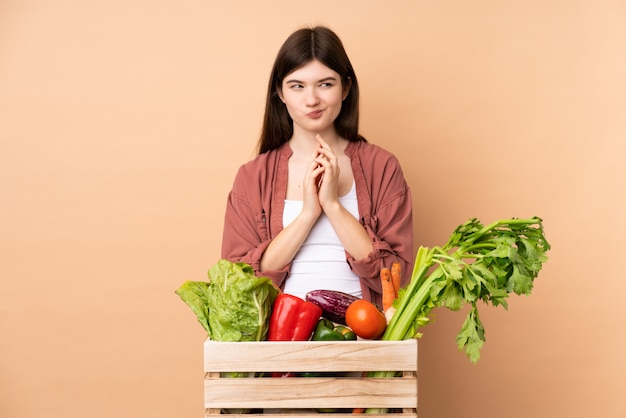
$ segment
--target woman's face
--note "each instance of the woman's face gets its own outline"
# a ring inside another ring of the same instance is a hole
[[[348,94],[350,86],[342,86],[340,75],[317,60],[313,60],[292,72],[285,77],[279,90],[279,96],[286,106],[288,112],[294,123],[294,135],[300,130],[308,132],[323,133],[334,129],[334,122],[341,110],[342,102]]]

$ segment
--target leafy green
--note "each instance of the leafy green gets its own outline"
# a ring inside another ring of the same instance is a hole
[[[179,295],[182,300],[189,306],[197,317],[198,321],[207,332],[210,337],[211,333],[209,323],[209,306],[208,295],[207,297],[209,283],[207,282],[185,281],[175,293]]]
[[[479,301],[508,309],[507,299],[511,293],[530,295],[534,281],[547,258],[546,252],[551,248],[545,238],[541,218],[534,217],[527,219],[505,219],[483,226],[475,217],[456,228],[446,244],[441,247],[419,247],[410,283],[406,288],[401,289],[393,307],[395,311],[382,337],[383,340],[398,340],[421,337],[420,328],[429,323],[429,315],[434,308],[444,307],[454,311],[460,310],[467,302],[471,308],[456,338],[458,348],[463,351],[474,365],[480,359],[480,351],[486,341],[484,327],[480,319],[477,305]],[[369,372],[368,377],[394,377],[398,372],[390,371]],[[368,408],[365,413],[386,413],[386,408]]]
[[[534,281],[547,258],[546,252],[551,248],[545,238],[541,218],[534,217],[527,219],[506,219],[484,226],[475,218],[457,227],[445,245],[441,247],[419,247],[411,280],[406,289],[402,289],[394,304],[395,312],[383,336],[382,340],[397,340],[420,337],[419,328],[428,323],[429,314],[435,307],[444,307],[455,311],[460,310],[467,302],[472,306],[457,336],[457,346],[465,352],[471,362],[476,363],[480,357],[480,351],[485,341],[485,331],[479,317],[477,305],[479,301],[508,309],[507,299],[511,293],[529,295],[533,288]]]
[[[175,291],[196,315],[198,320],[208,334],[209,338],[216,341],[259,341],[264,340],[267,334],[272,305],[279,291],[269,278],[256,276],[252,267],[244,263],[235,263],[222,258],[208,270],[209,282],[186,281]]]

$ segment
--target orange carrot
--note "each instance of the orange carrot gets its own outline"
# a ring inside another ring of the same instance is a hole
[[[396,299],[398,296],[398,292],[400,288],[401,284],[401,264],[398,262],[394,262],[392,263],[391,272],[391,279],[394,289]]]
[[[382,290],[382,299],[383,311],[387,311],[392,305],[395,298],[395,292],[392,281],[392,277],[390,269],[385,267],[381,269],[380,274]]]

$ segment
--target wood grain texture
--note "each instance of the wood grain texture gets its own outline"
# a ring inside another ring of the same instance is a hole
[[[248,372],[289,371],[412,371],[417,370],[417,340],[391,341],[368,340],[345,342],[338,341],[320,342],[316,341],[296,342],[218,342],[206,340],[204,347],[205,371],[231,372],[236,371]]]
[[[338,341],[324,342],[217,342],[206,340],[204,347],[205,374],[204,385],[206,416],[218,415],[223,408],[234,409],[271,410],[273,413],[261,415],[282,417],[293,415],[303,418],[308,414],[319,416],[315,412],[316,408],[382,408],[394,409],[395,413],[383,413],[378,416],[406,416],[417,417],[418,392],[417,361],[418,348],[417,340],[395,341],[376,341],[368,340],[345,342]],[[314,377],[271,377],[271,372],[332,372],[332,376]],[[394,377],[365,377],[367,371],[389,371],[400,372]],[[250,372],[253,377],[229,378],[223,374],[234,372]],[[334,414],[324,413],[327,417],[338,415],[343,417],[355,415],[350,413]],[[259,373],[264,373],[264,377],[259,377]]]

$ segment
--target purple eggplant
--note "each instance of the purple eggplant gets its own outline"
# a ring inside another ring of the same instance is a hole
[[[322,310],[322,316],[338,324],[346,325],[345,313],[349,305],[353,302],[360,299],[359,298],[350,294],[340,291],[319,289],[308,292],[305,297],[306,301],[311,302],[319,306]]]

